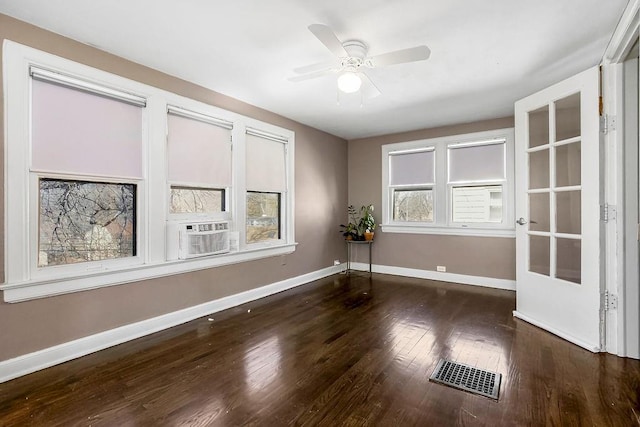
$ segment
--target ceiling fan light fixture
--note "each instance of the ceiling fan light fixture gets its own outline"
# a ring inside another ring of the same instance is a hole
[[[350,71],[345,71],[338,77],[337,82],[338,87],[342,92],[347,93],[352,93],[356,92],[361,88],[362,80],[356,72]]]

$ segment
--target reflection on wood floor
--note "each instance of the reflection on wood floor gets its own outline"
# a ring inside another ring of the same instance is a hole
[[[0,425],[231,425],[358,425],[421,426],[482,425],[492,426],[549,425],[637,426],[640,413],[640,361],[591,353],[512,317],[516,298],[513,292],[390,276],[336,275],[268,298],[253,302],[17,379],[0,385]],[[503,381],[498,402],[427,381],[440,357],[503,374]]]

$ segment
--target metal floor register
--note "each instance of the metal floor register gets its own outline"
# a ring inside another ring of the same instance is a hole
[[[475,368],[470,366],[441,359],[436,367],[429,380],[438,383],[442,384],[497,400],[498,398],[502,374]]]

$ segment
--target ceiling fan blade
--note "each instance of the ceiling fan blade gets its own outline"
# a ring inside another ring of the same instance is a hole
[[[335,56],[340,57],[345,57],[349,56],[343,46],[341,41],[337,37],[331,28],[325,25],[321,24],[311,24],[308,28]]]
[[[334,74],[336,70],[332,68],[326,69],[325,67],[325,69],[310,73],[302,75],[292,77],[288,78],[289,81],[294,82],[298,82],[316,78],[331,74]]]
[[[402,63],[419,61],[428,59],[431,52],[429,48],[423,45],[391,52],[371,57],[364,63],[370,62],[373,67],[380,67]]]
[[[361,68],[360,72],[365,83],[362,87],[361,91],[363,99],[371,99],[381,95],[381,91],[375,84],[369,75]]]
[[[307,74],[334,68],[338,65],[335,60],[332,62],[328,62],[318,63],[300,67],[293,69],[293,72],[297,74]]]

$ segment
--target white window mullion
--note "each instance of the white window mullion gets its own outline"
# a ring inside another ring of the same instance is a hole
[[[166,151],[167,130],[166,101],[162,98],[153,96],[148,99],[147,108],[148,138],[147,136],[145,154],[147,169],[147,181],[146,190],[148,210],[141,212],[140,218],[145,218],[144,223],[138,226],[142,228],[146,228],[143,241],[146,247],[146,254],[145,261],[153,263],[164,261],[166,252],[165,228],[166,224],[167,210],[166,166],[167,162]]]
[[[231,204],[233,222],[235,226],[235,229],[239,236],[239,249],[242,250],[246,249],[246,193],[246,162],[245,126],[241,121],[232,131],[233,146],[232,151],[233,188]]]
[[[446,187],[448,170],[447,165],[447,156],[446,147],[440,145],[436,150],[437,161],[436,164],[436,182],[437,184],[435,188],[434,207],[435,213],[434,221],[437,226],[448,226],[449,210],[449,202],[447,186]]]

